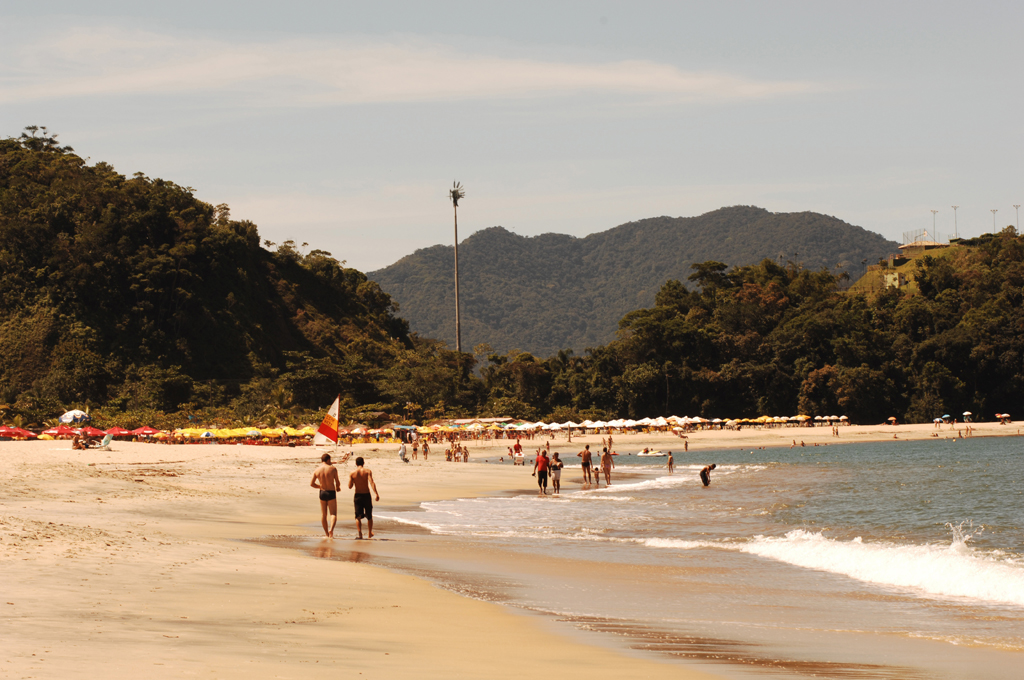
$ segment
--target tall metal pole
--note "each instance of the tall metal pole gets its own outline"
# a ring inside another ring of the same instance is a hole
[[[954,205],[950,207],[954,210],[954,238],[959,238],[958,236],[957,219],[957,215],[956,210],[960,206]]]
[[[1014,207],[1016,211],[1016,227],[1019,233],[1019,212],[1020,204],[1014,204],[1013,208]]]
[[[939,210],[932,209],[931,211],[933,214],[933,227],[932,240],[935,240],[937,238],[936,223],[936,215]]]
[[[454,208],[454,233],[455,237],[454,248],[455,293],[456,311],[455,317],[456,327],[456,351],[461,353],[461,332],[460,315],[459,292],[458,253],[457,211],[459,199],[463,198],[465,194],[459,182],[453,182],[453,187],[449,192]]]
[[[455,321],[456,327],[456,350],[461,353],[461,333],[459,292],[458,245],[457,218],[457,203],[454,207],[454,235],[455,239],[454,248],[455,297],[456,307]]]
[[[996,231],[996,214],[998,211],[998,209],[990,209],[993,215],[993,233],[997,232]]]

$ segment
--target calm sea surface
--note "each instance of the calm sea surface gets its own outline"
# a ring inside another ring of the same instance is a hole
[[[618,455],[616,471],[633,473],[597,490],[570,491],[558,497],[528,495],[425,503],[418,511],[378,513],[384,517],[515,554],[558,559],[560,566],[541,573],[507,569],[525,585],[516,595],[517,604],[592,623],[592,630],[608,630],[609,621],[625,621],[657,634],[622,633],[634,640],[660,640],[645,647],[699,660],[701,643],[732,660],[738,678],[752,665],[785,675],[836,677],[1022,677],[1024,660],[1024,438],[986,438],[840,445],[786,449],[676,452],[676,474],[667,475],[663,458]],[[709,488],[701,487],[696,472],[710,461],[719,464]],[[579,468],[566,468],[563,479],[579,480]]]

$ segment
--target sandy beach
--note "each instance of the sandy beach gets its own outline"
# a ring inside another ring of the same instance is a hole
[[[567,632],[542,618],[440,589],[432,581],[357,561],[362,553],[400,533],[383,524],[374,543],[355,541],[348,491],[340,494],[338,539],[320,541],[318,503],[308,482],[317,461],[312,448],[113,443],[113,451],[72,451],[68,441],[0,442],[0,556],[4,571],[0,626],[5,651],[0,678],[128,676],[143,672],[152,677],[317,677],[328,672],[354,678],[510,677],[542,673],[568,678],[713,677],[713,672],[650,655],[638,656]],[[398,463],[392,448],[366,444],[353,447],[373,470],[382,496],[378,508],[414,506],[422,501],[536,490],[528,470],[509,465],[445,463],[436,446],[429,462]],[[837,439],[828,427],[704,432],[689,434],[689,460],[715,449],[791,446],[794,439],[808,446],[902,439],[955,438],[948,426],[843,426]],[[634,452],[645,447],[682,451],[683,440],[671,435],[616,435],[615,449]],[[473,461],[497,460],[510,442],[470,443]],[[1018,435],[1017,425],[977,424],[974,436]],[[551,442],[556,451],[578,450],[584,443],[600,446],[600,436],[574,437],[571,447],[563,436]],[[312,541],[313,551],[290,550],[266,545],[272,537]],[[566,474],[565,489],[578,488],[578,474]],[[411,542],[400,549],[414,554],[418,546]],[[545,439],[523,443],[528,452]],[[339,469],[344,476],[355,467],[351,462]]]

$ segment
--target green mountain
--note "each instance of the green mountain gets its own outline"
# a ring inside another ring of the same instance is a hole
[[[736,206],[689,218],[658,217],[633,222],[582,238],[557,234],[522,237],[497,226],[475,233],[460,244],[460,285],[463,349],[485,342],[498,351],[521,349],[545,357],[567,347],[578,351],[613,340],[621,318],[629,311],[653,305],[656,292],[669,279],[687,280],[693,263],[715,260],[737,267],[769,259],[785,264],[792,261],[807,269],[847,273],[855,281],[866,271],[866,266],[896,251],[898,244],[879,235],[829,216],[815,213],[772,213],[758,207]],[[417,251],[386,268],[367,274],[396,301],[415,332],[454,344],[454,248],[439,245]]]
[[[409,335],[407,323],[395,316],[390,298],[361,272],[346,267],[320,249],[301,254],[291,242],[261,245],[255,223],[232,220],[226,205],[214,206],[195,199],[191,189],[138,173],[127,178],[103,162],[91,166],[44,131],[29,127],[32,135],[0,140],[0,409],[34,422],[53,417],[72,404],[102,405],[110,418],[131,422],[130,413],[180,412],[182,418],[203,407],[221,408],[215,417],[243,420],[321,408],[341,392],[351,405],[376,403],[378,411],[410,411],[409,403],[456,405],[473,362],[460,361],[437,344]]]

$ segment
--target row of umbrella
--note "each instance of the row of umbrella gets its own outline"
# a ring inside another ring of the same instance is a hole
[[[77,428],[73,428],[67,425],[62,424],[57,426],[43,431],[41,434],[52,436],[60,436],[87,435],[93,437],[101,437],[109,434],[115,436],[151,436],[162,432],[155,428],[149,426],[145,426],[132,430],[116,427],[103,430],[89,426],[85,426]]]
[[[562,423],[528,422],[497,424],[472,423],[462,428],[453,426],[436,424],[417,428],[418,432],[428,434],[433,432],[490,430],[495,431],[529,431],[536,430],[557,431],[569,429],[587,429],[653,427],[666,427],[692,425],[726,425],[806,422],[812,419],[809,415],[801,415],[786,417],[765,415],[755,419],[732,419],[726,420],[718,418],[710,419],[699,417],[674,416],[643,419],[639,420],[627,419],[619,419],[607,421],[600,420],[596,421],[585,420],[581,423],[570,421]],[[814,416],[814,421],[848,421],[847,416]],[[359,433],[356,429],[351,433]]]

